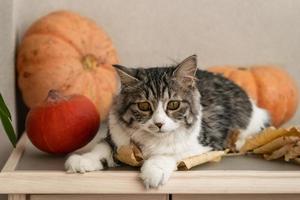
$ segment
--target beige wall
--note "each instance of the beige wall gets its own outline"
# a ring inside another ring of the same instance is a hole
[[[7,103],[9,108],[13,115],[13,119],[14,125],[16,121],[14,113],[15,113],[15,83],[14,76],[15,78],[14,61],[13,63],[14,57],[14,47],[15,43],[14,42],[13,31],[13,27],[11,23],[6,23],[12,21],[12,5],[13,5],[10,1],[6,1],[0,6],[6,6],[6,9],[4,10],[1,9],[0,16],[0,32],[1,30],[0,39],[0,92]],[[11,149],[7,138],[3,133],[3,129],[1,124],[0,127],[0,165],[5,161],[7,152]]]
[[[15,26],[20,38],[23,34],[25,29],[36,19],[52,10],[61,9],[70,9],[92,18],[104,27],[111,36],[119,52],[122,64],[130,66],[152,66],[171,63],[180,60],[189,55],[197,53],[199,60],[199,66],[203,68],[210,65],[229,64],[246,65],[257,64],[278,64],[290,72],[300,87],[300,1],[296,0],[228,0],[224,1],[216,0],[103,0],[72,0],[43,0],[0,0],[0,90],[9,101],[9,106],[14,114],[15,109],[14,76],[13,66],[14,28],[12,16],[17,20]],[[10,147],[6,138],[0,133],[0,166],[6,158]],[[300,111],[290,124],[299,124],[300,118]],[[14,3],[14,13],[11,11]]]
[[[244,65],[259,64],[278,64],[290,72],[300,85],[300,78],[296,77],[300,75],[300,1],[296,0],[228,0],[224,1],[216,0],[103,0],[76,0],[70,1],[66,0],[54,1],[24,0],[16,0],[17,27],[19,32],[19,37],[23,35],[25,29],[38,17],[52,10],[61,9],[70,9],[92,18],[105,28],[112,38],[119,52],[122,64],[130,66],[152,66],[170,63],[180,60],[189,55],[197,53],[200,67],[204,68],[211,65],[228,64]]]
[[[7,102],[9,108],[13,114],[13,120],[15,125],[15,121],[16,123],[14,112],[15,114],[15,92],[14,87],[15,83],[14,78],[15,74],[14,65],[14,51],[15,39],[13,31],[13,23],[12,25],[13,17],[12,11],[13,5],[12,1],[1,1],[0,8],[0,92],[3,96],[3,97]],[[3,133],[2,125],[0,125],[0,167],[1,169],[8,156],[12,148],[7,138]],[[6,195],[0,195],[0,199],[6,199]]]

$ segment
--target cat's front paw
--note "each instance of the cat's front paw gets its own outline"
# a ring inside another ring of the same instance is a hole
[[[146,167],[142,167],[141,172],[141,176],[140,176],[143,181],[145,186],[147,189],[151,187],[156,188],[166,183],[169,178],[171,173],[168,172],[156,166],[149,167],[145,166]]]
[[[83,173],[93,171],[103,170],[103,166],[101,162],[97,159],[89,156],[73,154],[66,160],[65,164],[65,168],[68,173]]]
[[[147,160],[143,165],[141,169],[141,174],[140,176],[143,181],[145,186],[147,189],[151,187],[156,188],[160,186],[165,184],[169,179],[172,173],[175,169],[176,168],[175,161],[171,160],[158,160],[155,159],[151,160]]]

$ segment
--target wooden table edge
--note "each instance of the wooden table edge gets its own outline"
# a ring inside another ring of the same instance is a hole
[[[173,173],[168,183],[158,189],[154,189],[146,190],[139,178],[139,173],[135,171],[106,171],[92,172],[84,174],[68,174],[63,171],[25,171],[19,170],[15,171],[16,167],[24,152],[28,141],[28,138],[25,132],[21,138],[16,147],[11,154],[0,174],[0,193],[7,194],[109,194],[144,194],[148,193],[155,194],[245,194],[266,194],[270,193],[277,194],[296,194],[300,193],[300,171],[274,171],[234,170],[235,171],[226,170],[185,171],[178,171]]]

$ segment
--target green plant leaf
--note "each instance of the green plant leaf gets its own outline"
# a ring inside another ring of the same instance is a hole
[[[0,92],[0,107],[3,111],[5,115],[6,114],[11,121],[11,115],[7,106],[6,105],[2,96]]]
[[[5,131],[10,141],[14,147],[16,147],[17,139],[14,129],[9,118],[0,107],[0,118],[3,125]]]
[[[2,123],[4,129],[10,141],[15,148],[17,141],[17,139],[16,134],[12,125],[11,120],[11,115],[8,108],[5,103],[3,98],[1,94],[0,95],[0,119]]]

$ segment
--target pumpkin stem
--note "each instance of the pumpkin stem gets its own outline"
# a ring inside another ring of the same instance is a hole
[[[58,90],[51,89],[48,93],[48,95],[46,101],[49,102],[55,102],[59,100],[66,99]]]
[[[84,68],[84,69],[88,70],[92,70],[94,68],[98,66],[98,62],[97,58],[93,55],[92,54],[89,54],[85,55],[82,59],[82,64]]]

